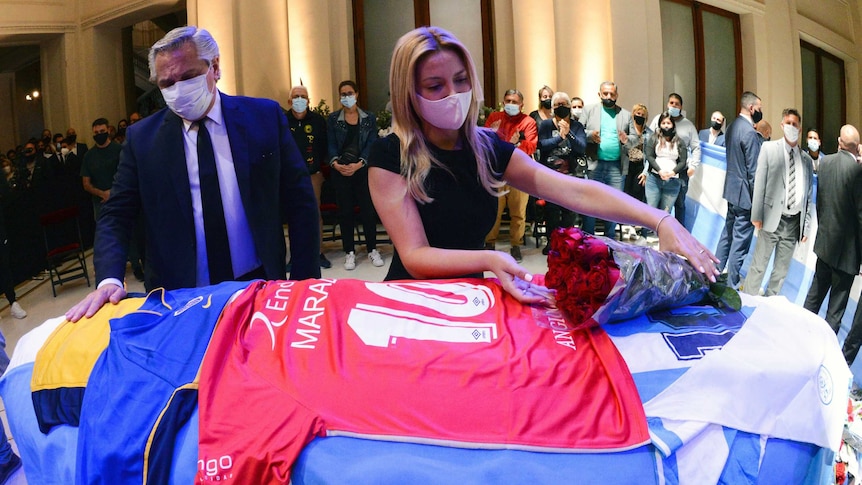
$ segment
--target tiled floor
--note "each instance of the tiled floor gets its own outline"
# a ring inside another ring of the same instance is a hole
[[[4,298],[0,304],[0,328],[7,341],[7,352],[11,355],[20,337],[46,320],[62,315],[67,310],[94,289],[92,261],[88,258],[88,267],[93,287],[88,287],[83,279],[67,283],[57,289],[57,297],[52,296],[51,285],[49,279],[29,281],[15,288],[19,302],[29,315],[22,320],[14,319],[9,313],[9,306]],[[383,256],[386,264],[382,267],[374,267],[369,260],[364,247],[357,246],[356,269],[352,271],[345,270],[343,266],[345,255],[341,248],[340,242],[327,242],[322,246],[326,256],[333,263],[332,268],[322,270],[322,276],[328,278],[352,278],[370,281],[381,281],[385,277],[393,252],[392,246],[388,244],[378,245],[378,250]],[[527,245],[522,247],[523,260],[522,265],[532,273],[544,273],[547,269],[546,258],[536,246],[535,239],[526,235]],[[143,284],[135,280],[129,266],[126,279],[129,290],[139,292],[143,291]],[[26,480],[21,470],[6,484],[19,485],[26,485]],[[508,242],[498,242],[497,250],[508,252],[510,248]],[[4,408],[0,413],[7,434],[9,429]],[[14,437],[9,438],[15,449]],[[502,235],[503,239],[508,239],[507,235]],[[485,276],[493,276],[490,272]]]

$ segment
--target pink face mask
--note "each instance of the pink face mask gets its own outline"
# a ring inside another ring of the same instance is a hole
[[[440,100],[432,101],[417,95],[419,102],[419,112],[422,119],[434,126],[441,129],[452,130],[458,129],[464,124],[472,102],[472,89],[465,92],[454,94]]]

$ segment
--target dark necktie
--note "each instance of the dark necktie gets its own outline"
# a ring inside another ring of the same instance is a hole
[[[796,202],[796,179],[795,181],[796,170],[794,156],[794,151],[791,149],[789,153],[788,182],[788,193],[787,208],[791,209],[795,206]]]
[[[198,135],[197,148],[201,197],[210,282],[212,284],[234,279],[228,238],[213,146],[209,132],[206,128],[205,119],[198,122]]]

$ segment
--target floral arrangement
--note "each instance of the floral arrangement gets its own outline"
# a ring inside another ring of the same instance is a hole
[[[650,248],[626,244],[608,238],[589,235],[576,228],[560,229],[552,232],[545,285],[556,292],[556,304],[574,328],[587,328],[610,322],[632,318],[649,310],[702,303],[709,303],[739,309],[742,304],[736,291],[721,285],[712,284],[681,257],[673,253],[656,251]]]
[[[378,130],[385,130],[391,127],[392,113],[384,109],[375,113],[376,121]]]
[[[311,108],[311,111],[316,113],[320,115],[325,118],[329,115],[331,111],[329,106],[326,104],[325,99],[320,99],[316,107]]]

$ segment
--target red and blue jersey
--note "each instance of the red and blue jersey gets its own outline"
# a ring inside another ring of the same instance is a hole
[[[316,436],[350,436],[471,448],[512,449],[564,452],[627,450],[649,442],[648,429],[637,390],[622,358],[603,329],[574,332],[559,330],[560,316],[552,309],[526,306],[516,301],[493,280],[464,279],[375,283],[352,280],[271,281],[255,283],[225,308],[202,365],[199,394],[200,425],[198,475],[199,482],[248,483],[288,483],[292,463],[304,446]]]

